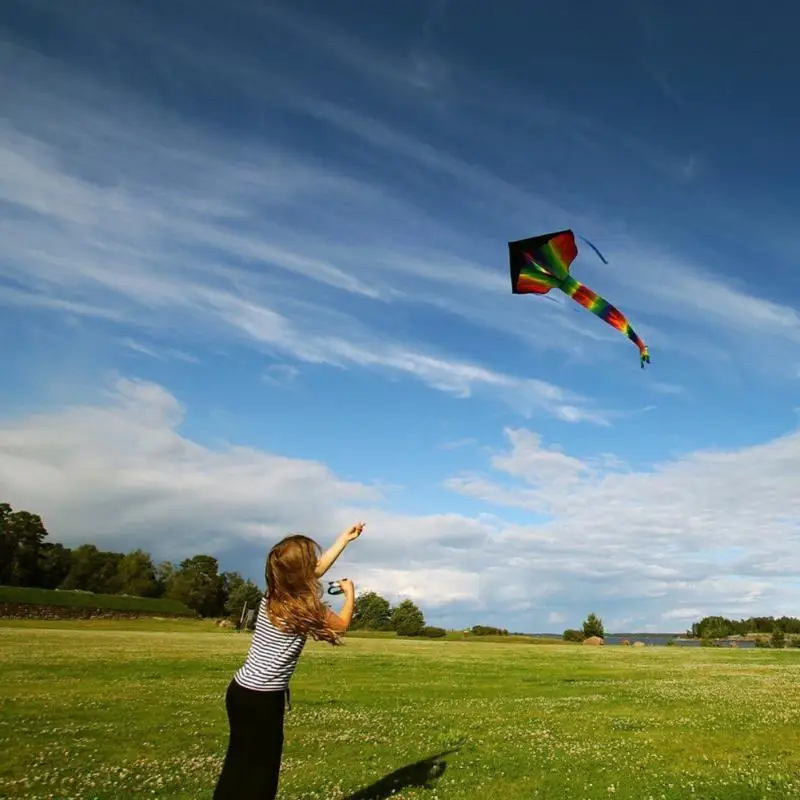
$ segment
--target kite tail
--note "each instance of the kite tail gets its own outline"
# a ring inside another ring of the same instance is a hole
[[[650,357],[648,347],[635,332],[623,314],[603,298],[570,276],[568,276],[562,283],[560,287],[562,291],[582,306],[628,337],[637,347],[640,353],[640,366],[644,368],[645,363],[650,363]]]

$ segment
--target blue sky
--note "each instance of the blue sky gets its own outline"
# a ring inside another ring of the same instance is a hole
[[[0,399],[0,494],[10,503],[42,513],[55,540],[120,548],[146,547],[159,559],[211,551],[223,565],[260,580],[266,548],[288,530],[305,530],[324,543],[351,519],[366,518],[368,531],[340,565],[361,587],[416,600],[433,623],[561,631],[596,610],[612,629],[682,630],[703,614],[797,613],[800,438],[797,413],[800,382],[800,245],[793,216],[800,191],[791,176],[800,112],[790,101],[798,59],[792,33],[800,13],[787,2],[774,3],[769,17],[716,2],[583,4],[410,2],[389,6],[348,2],[77,2],[7,1],[0,12],[0,241],[0,328],[7,390]],[[642,371],[632,342],[561,296],[554,303],[509,292],[507,241],[568,226],[600,247],[608,265],[583,246],[573,268],[574,275],[620,308],[649,346],[653,363]]]

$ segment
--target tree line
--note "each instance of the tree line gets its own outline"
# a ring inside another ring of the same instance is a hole
[[[753,617],[737,620],[730,620],[720,616],[708,616],[693,625],[686,633],[688,638],[700,639],[705,642],[721,639],[731,636],[744,636],[749,634],[770,635],[770,643],[775,647],[782,647],[787,635],[791,636],[790,643],[795,647],[800,640],[797,636],[800,632],[800,619],[786,616],[778,618],[770,616]],[[585,620],[581,629],[566,629],[562,637],[567,641],[580,642],[589,637],[605,638],[604,626],[601,619],[592,612]],[[760,639],[756,644],[763,645],[766,639]]]
[[[719,616],[708,616],[693,624],[687,635],[692,638],[707,639],[718,639],[736,635],[742,636],[749,634],[771,634],[776,631],[785,634],[800,634],[800,619],[793,617],[784,616],[777,618],[770,616],[751,617],[746,619],[732,620]]]
[[[197,554],[176,564],[169,561],[154,563],[150,554],[139,548],[127,553],[101,550],[93,544],[85,544],[72,548],[48,540],[49,534],[40,516],[26,511],[14,511],[8,503],[0,503],[0,585],[48,589],[77,590],[99,594],[120,595],[178,600],[203,617],[227,617],[238,620],[243,608],[254,609],[260,604],[264,593],[252,582],[234,571],[220,572],[217,559],[207,554]],[[358,595],[355,606],[352,629],[394,631],[399,635],[438,637],[446,635],[444,629],[427,626],[422,612],[413,601],[405,599],[392,609],[388,601],[373,592]]]
[[[176,564],[166,561],[155,564],[149,553],[139,548],[127,553],[101,550],[93,544],[84,544],[72,549],[48,540],[48,532],[40,516],[26,511],[14,511],[8,503],[0,503],[0,585],[52,589],[75,590],[104,594],[170,599],[179,601],[203,617],[238,617],[245,604],[252,609],[261,601],[262,593],[255,584],[234,571],[220,572],[217,558],[203,554],[197,554]]]
[[[149,553],[139,548],[128,552],[104,551],[90,543],[71,548],[48,539],[49,534],[40,516],[24,510],[14,511],[8,503],[0,503],[0,585],[86,591],[101,594],[115,594],[178,600],[203,617],[238,617],[243,607],[256,608],[264,595],[253,582],[235,571],[220,572],[217,559],[207,554],[197,554],[176,564],[169,561],[155,563]],[[427,626],[421,609],[408,598],[394,607],[374,591],[357,596],[351,630],[393,631],[402,636],[445,636],[444,629]],[[692,625],[686,636],[706,640],[749,634],[800,635],[800,619],[786,616],[778,618],[764,616],[733,620],[718,616],[708,616]],[[585,620],[581,629],[567,629],[562,635],[566,641],[579,641],[594,636],[605,637],[602,620],[593,613]],[[477,625],[468,631],[473,635],[509,635],[506,629]]]
[[[356,599],[350,630],[395,632],[402,637],[424,636],[437,639],[446,635],[445,629],[426,625],[423,613],[411,599],[405,599],[394,607],[383,597],[372,590],[358,595]]]

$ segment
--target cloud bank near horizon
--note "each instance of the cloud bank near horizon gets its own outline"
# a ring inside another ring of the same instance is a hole
[[[515,629],[546,628],[550,619],[566,619],[577,625],[576,609],[598,611],[612,628],[666,629],[688,625],[701,614],[735,615],[793,613],[800,568],[800,501],[792,475],[800,474],[800,430],[764,444],[734,451],[698,452],[637,472],[609,454],[579,460],[525,428],[506,430],[507,448],[491,455],[485,474],[442,476],[449,490],[485,501],[488,510],[474,517],[446,509],[434,515],[392,512],[381,480],[343,480],[321,463],[240,446],[205,447],[180,433],[187,409],[161,385],[120,378],[103,402],[8,420],[0,427],[0,488],[13,506],[42,513],[54,539],[73,546],[88,540],[109,548],[146,547],[159,556],[176,558],[207,551],[259,581],[268,546],[291,530],[303,530],[324,540],[356,518],[366,518],[369,528],[345,559],[360,588],[371,588],[391,598],[411,596],[434,622],[469,617]],[[523,509],[543,521],[528,524],[515,521],[514,509]]]

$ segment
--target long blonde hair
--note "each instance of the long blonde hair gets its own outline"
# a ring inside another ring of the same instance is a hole
[[[322,601],[323,590],[315,572],[321,549],[314,539],[295,533],[284,538],[272,548],[266,560],[267,608],[271,621],[288,632],[305,635],[334,644],[340,644],[339,635],[331,626],[328,617],[330,610]]]

